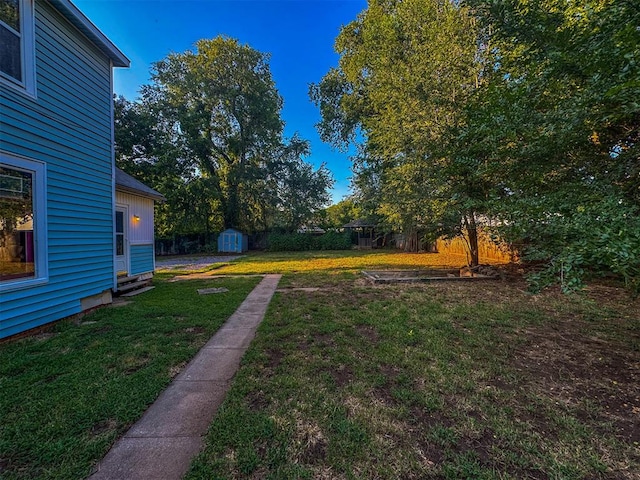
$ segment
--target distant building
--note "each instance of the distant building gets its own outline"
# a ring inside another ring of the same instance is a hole
[[[358,219],[344,225],[343,228],[348,231],[356,232],[357,238],[357,247],[363,249],[379,247],[376,235],[376,224],[369,220],[365,219]]]

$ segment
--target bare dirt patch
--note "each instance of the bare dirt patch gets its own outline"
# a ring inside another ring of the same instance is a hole
[[[333,379],[337,387],[341,388],[348,384],[353,380],[354,376],[353,370],[349,366],[345,365],[340,365],[334,370],[330,370],[329,372]]]
[[[277,369],[285,355],[281,350],[275,349],[270,349],[266,352],[268,357],[267,366],[269,369],[273,370]]]
[[[359,335],[367,340],[373,344],[377,344],[379,341],[379,336],[377,331],[372,326],[366,325],[357,325],[356,330]]]
[[[251,410],[255,411],[259,411],[263,410],[268,407],[269,401],[266,397],[264,391],[260,390],[251,392],[248,396],[246,400],[248,405]]]
[[[186,362],[182,362],[178,364],[169,368],[169,374],[170,378],[173,378],[179,374],[186,365]]]
[[[199,327],[189,327],[184,329],[184,332],[187,333],[192,333],[198,335],[202,334],[206,332],[206,329],[203,327],[197,326]]]
[[[92,436],[98,436],[106,432],[113,431],[117,426],[117,422],[113,419],[106,419],[95,424],[91,427],[90,432]]]
[[[324,439],[320,439],[314,443],[310,443],[306,449],[300,457],[303,462],[311,465],[315,465],[323,462],[327,454],[327,449],[328,447],[327,443]]]
[[[558,328],[536,327],[522,333],[528,341],[514,355],[514,365],[528,386],[552,398],[560,404],[574,410],[585,422],[610,423],[614,433],[625,441],[640,442],[640,356],[638,352],[626,351],[619,342],[594,338],[585,333],[580,321],[564,321]]]

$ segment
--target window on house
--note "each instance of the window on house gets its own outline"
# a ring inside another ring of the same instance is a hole
[[[5,83],[25,90],[31,94],[35,93],[33,33],[33,9],[32,0],[0,0],[0,79]]]
[[[44,199],[44,165],[40,163],[0,154],[0,289],[4,289],[8,286],[18,286],[46,279],[46,246]]]

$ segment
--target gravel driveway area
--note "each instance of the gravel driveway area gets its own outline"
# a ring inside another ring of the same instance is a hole
[[[156,258],[156,268],[160,270],[170,270],[174,269],[187,270],[198,270],[210,264],[228,262],[242,257],[244,255],[227,255],[225,256],[185,256],[161,258],[163,257]]]

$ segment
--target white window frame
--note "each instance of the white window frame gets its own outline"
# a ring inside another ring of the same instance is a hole
[[[21,66],[22,82],[0,71],[0,83],[13,88],[36,99],[35,53],[35,21],[34,0],[18,0],[20,11],[20,24]]]
[[[0,292],[25,288],[47,283],[48,279],[47,217],[46,204],[46,164],[38,161],[0,151],[0,165],[32,174],[33,182],[32,187],[34,217],[33,222],[34,232],[35,276],[30,278],[0,281]]]

